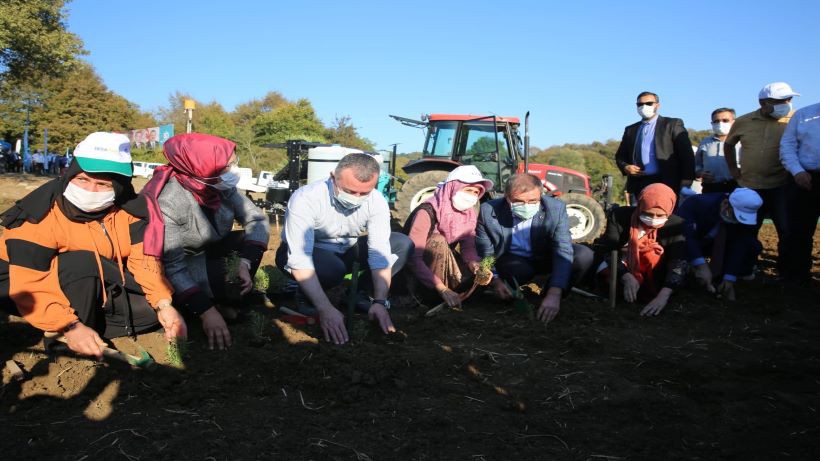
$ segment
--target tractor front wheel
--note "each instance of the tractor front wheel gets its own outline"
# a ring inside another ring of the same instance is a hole
[[[603,232],[606,220],[604,211],[600,204],[591,197],[582,194],[574,193],[567,193],[557,197],[566,204],[570,231],[573,242],[591,242]]]
[[[412,176],[404,183],[399,191],[397,191],[394,207],[394,217],[399,224],[403,225],[410,214],[416,207],[433,195],[438,183],[444,181],[449,173],[448,171],[427,171]]]

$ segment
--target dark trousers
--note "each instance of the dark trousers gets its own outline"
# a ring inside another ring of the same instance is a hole
[[[312,256],[316,274],[323,289],[327,290],[342,284],[345,275],[351,272],[353,263],[358,261],[360,265],[360,270],[369,270],[367,259],[368,248],[367,243],[367,236],[359,238],[357,243],[344,253],[340,253],[314,248]],[[398,256],[397,261],[392,265],[391,274],[395,275],[403,268],[414,248],[412,241],[406,235],[396,232],[392,232],[390,238],[391,253]],[[288,248],[284,242],[277,250],[275,260],[277,266],[284,272],[287,261]],[[359,286],[365,291],[373,286],[371,278],[364,278]]]
[[[60,287],[81,322],[94,329],[104,337],[112,338],[140,333],[152,329],[158,325],[156,313],[146,300],[143,291],[130,272],[126,271],[124,284],[116,262],[101,257],[107,301],[103,307],[102,284],[94,253],[89,251],[74,251],[58,254],[58,275]],[[8,262],[0,260],[0,305],[5,311],[19,315],[13,302],[9,297],[9,279]]]
[[[495,264],[499,277],[511,284],[514,278],[517,283],[522,284],[532,280],[535,275],[552,273],[552,258],[537,259],[525,258],[511,253],[507,253],[498,258]],[[594,258],[594,253],[590,248],[579,244],[573,244],[573,259],[571,268],[570,285],[564,290],[567,291],[581,280],[592,265]]]
[[[757,213],[756,233],[758,233],[763,223],[764,217],[769,217],[773,222],[778,235],[778,250],[777,267],[780,277],[789,278],[791,266],[790,259],[790,249],[788,244],[791,237],[788,216],[791,186],[781,186],[770,189],[753,189],[762,197],[763,203]]]
[[[791,236],[789,240],[790,248],[791,277],[798,281],[809,280],[812,263],[812,256],[814,235],[820,214],[820,171],[810,173],[812,180],[812,190],[806,190],[794,185],[792,199],[789,211],[789,221]]]
[[[636,205],[641,192],[645,187],[651,184],[662,182],[660,175],[652,175],[648,176],[627,176],[626,189],[628,193],[633,195],[634,199],[630,197],[631,205]]]
[[[244,231],[232,231],[224,238],[218,242],[205,248],[207,277],[209,286],[216,300],[224,301],[228,300],[225,288],[226,277],[227,273],[226,260],[229,255],[234,252],[240,253],[244,242]],[[251,267],[250,273],[253,278],[257,267]]]
[[[702,194],[713,193],[730,193],[734,191],[738,186],[737,182],[733,180],[728,181],[715,183],[708,182],[710,183],[704,182],[702,184]]]
[[[739,277],[753,274],[759,256],[762,252],[763,248],[762,243],[756,239],[743,240],[739,241],[727,242],[727,246],[724,250],[723,261],[720,273],[713,273],[713,278],[718,278],[726,273],[728,262],[728,258],[731,254],[728,245],[745,245],[743,252],[743,257],[736,274],[730,274]],[[699,246],[703,255],[711,255],[712,261],[714,261],[715,255],[713,254],[715,239],[705,239],[701,241]]]

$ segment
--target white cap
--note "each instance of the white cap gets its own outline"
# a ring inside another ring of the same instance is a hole
[[[130,150],[130,139],[123,134],[107,132],[96,132],[89,135],[76,146],[74,153],[76,160],[83,171],[91,173],[114,173],[129,177],[132,177],[132,160]]]
[[[794,96],[800,96],[800,94],[795,92],[790,85],[784,82],[774,82],[764,86],[759,93],[759,99],[771,99],[782,100],[790,98]]]
[[[735,217],[741,224],[754,225],[757,221],[757,212],[763,203],[762,199],[757,192],[748,188],[736,188],[729,196],[729,202],[733,209]]]
[[[448,182],[457,180],[469,184],[483,183],[482,184],[486,192],[492,190],[494,184],[493,181],[484,178],[476,166],[472,165],[463,165],[456,168],[450,172],[444,182],[441,182],[437,185],[441,186]]]

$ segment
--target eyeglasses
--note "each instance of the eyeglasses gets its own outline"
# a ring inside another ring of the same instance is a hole
[[[730,123],[733,121],[730,119],[727,118],[723,119],[716,119],[712,120],[712,123],[717,123],[721,122],[726,123]]]
[[[636,105],[637,107],[646,106],[652,106],[656,104],[656,102],[652,101],[648,102],[637,102]]]

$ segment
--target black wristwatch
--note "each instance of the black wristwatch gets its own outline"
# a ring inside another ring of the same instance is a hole
[[[389,299],[375,299],[371,298],[371,304],[379,304],[384,305],[385,309],[389,310],[391,306]]]

